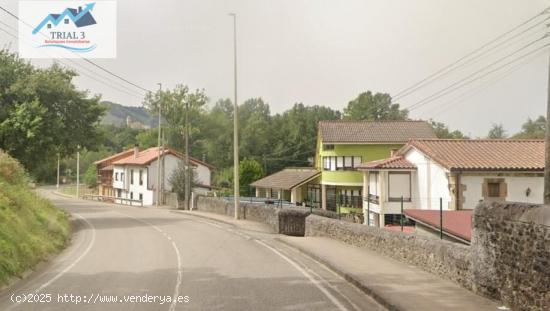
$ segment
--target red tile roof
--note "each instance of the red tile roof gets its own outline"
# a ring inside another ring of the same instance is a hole
[[[134,156],[134,150],[132,149],[127,150],[122,153],[129,153],[124,157],[120,158],[112,163],[114,165],[148,165],[154,161],[158,158],[158,147],[153,147],[145,150],[139,151],[137,157]],[[171,154],[181,159],[185,159],[185,155],[182,154],[170,148],[165,148],[162,155],[166,155]],[[194,158],[190,157],[191,164],[196,165],[201,165],[214,169],[212,165]],[[106,159],[98,161],[99,162],[103,161]],[[112,158],[113,156],[109,157]]]
[[[361,170],[392,169],[411,170],[415,170],[416,166],[407,160],[402,156],[395,156],[385,159],[377,160],[361,164],[357,167]]]
[[[466,241],[471,241],[472,227],[472,210],[461,210],[459,211],[443,211],[443,231],[450,235]],[[416,221],[432,227],[439,230],[440,224],[440,211],[436,210],[430,210],[411,209],[403,211],[406,216]]]
[[[120,159],[124,158],[131,154],[133,154],[133,149],[129,149],[113,155],[103,159],[94,162],[95,165],[109,165],[113,162]]]
[[[403,154],[412,148],[416,148],[423,153],[446,168],[452,170],[477,170],[530,171],[540,171],[544,170],[544,150],[545,146],[543,140],[525,140],[511,139],[489,140],[481,140],[477,139],[469,140],[460,139],[456,140],[450,139],[425,139],[421,140],[412,140],[398,152]]]
[[[437,138],[430,124],[424,121],[415,121],[411,120],[401,121],[359,121],[337,120],[320,121],[318,125],[319,133],[323,143],[404,143],[411,139],[422,139]]]

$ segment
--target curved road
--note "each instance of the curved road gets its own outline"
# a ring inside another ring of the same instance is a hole
[[[42,194],[47,197],[56,205],[70,212],[74,219],[74,233],[70,247],[23,280],[0,293],[0,310],[185,310],[384,310],[376,302],[314,260],[274,240],[275,235],[263,231],[240,229],[232,225],[164,209],[131,207],[72,199],[56,195],[49,190],[41,190]],[[31,297],[32,302],[11,302],[24,297]]]

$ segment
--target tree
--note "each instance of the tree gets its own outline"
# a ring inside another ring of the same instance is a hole
[[[178,199],[185,200],[185,191],[188,180],[188,175],[191,171],[191,184],[190,189],[192,189],[194,185],[198,184],[196,174],[195,169],[187,170],[184,161],[180,161],[176,170],[175,169],[169,177],[168,181],[172,187],[172,191],[178,194]]]
[[[245,159],[239,162],[239,177],[240,191],[241,195],[251,195],[251,191],[250,184],[264,176],[263,170],[261,166],[257,161],[249,159]]]
[[[75,153],[78,147],[85,148],[91,150],[96,149],[102,138],[99,128],[99,121],[104,111],[103,107],[99,104],[99,96],[90,97],[88,93],[77,90],[72,81],[77,76],[75,72],[67,70],[56,64],[44,69],[34,67],[15,56],[4,50],[0,54],[0,147],[19,160],[33,176],[46,164],[55,159],[58,153],[64,156]]]
[[[546,129],[546,119],[544,116],[540,116],[534,120],[530,118],[522,125],[522,130],[518,133],[513,136],[513,138],[522,139],[542,139],[545,137]]]
[[[505,129],[504,129],[502,124],[493,124],[491,129],[489,130],[488,134],[488,138],[491,139],[503,139],[507,137],[507,135]]]
[[[371,90],[360,94],[353,100],[349,102],[346,108],[344,108],[344,119],[353,120],[366,120],[370,121],[389,120],[406,120],[408,117],[408,109],[400,109],[400,104],[392,103],[392,99],[389,94],[381,93],[372,94]]]
[[[441,122],[437,122],[433,120],[429,121],[437,137],[437,138],[444,139],[468,139],[468,137],[466,136],[461,132],[457,130],[453,131],[449,130],[448,126]]]
[[[154,93],[150,92],[146,95],[143,104],[152,114],[158,114],[159,102],[162,108],[162,116],[167,126],[163,127],[168,145],[180,151],[184,151],[183,135],[185,127],[186,103],[189,107],[190,137],[190,141],[191,155],[200,156],[203,152],[202,144],[200,140],[194,138],[199,138],[201,128],[206,110],[207,97],[204,90],[198,90],[192,91],[185,85],[179,84],[173,89],[160,90]]]
[[[84,181],[86,185],[90,188],[92,188],[96,186],[97,182],[97,169],[95,165],[93,164],[89,166],[85,173],[84,177]]]

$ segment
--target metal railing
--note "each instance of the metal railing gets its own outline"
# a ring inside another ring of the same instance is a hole
[[[104,202],[112,202],[116,203],[116,200],[120,201],[120,204],[134,206],[134,204],[143,207],[143,200],[139,200],[124,198],[115,197],[111,196],[97,195],[85,194],[81,196],[83,197],[81,198],[86,199]],[[125,204],[126,201],[129,204]]]

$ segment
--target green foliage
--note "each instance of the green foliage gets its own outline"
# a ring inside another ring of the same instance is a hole
[[[93,149],[100,143],[101,135],[98,129],[99,120],[105,109],[100,106],[98,97],[89,97],[86,92],[78,91],[72,82],[76,74],[55,64],[47,68],[39,69],[20,59],[15,55],[3,50],[0,55],[0,148],[19,160],[33,176],[45,162],[49,161],[59,153],[66,155],[74,153],[79,145],[84,148]]]
[[[96,186],[97,184],[97,170],[96,166],[92,164],[92,165],[89,166],[85,173],[84,178],[84,183],[90,188],[92,188]]]
[[[240,194],[243,195],[248,195],[248,196],[252,195],[250,185],[253,182],[263,177],[264,173],[262,167],[257,161],[249,159],[245,159],[240,161],[239,166],[239,180]]]
[[[488,133],[488,136],[486,136],[490,139],[503,139],[507,137],[507,136],[506,132],[502,124],[493,124],[491,128]]]
[[[9,279],[14,276],[20,276],[24,272],[33,267],[53,252],[59,251],[68,242],[69,228],[68,217],[64,212],[55,208],[48,202],[40,197],[28,188],[26,175],[21,165],[2,151],[0,151],[0,277],[0,284],[6,284]]]
[[[380,93],[373,94],[371,91],[367,91],[360,94],[353,100],[349,102],[346,108],[344,108],[344,118],[351,120],[367,120],[371,121],[388,120],[406,120],[408,117],[408,110],[404,109],[400,109],[400,105],[392,102],[390,94]]]
[[[443,123],[434,121],[435,120],[430,120],[430,123],[437,137],[437,138],[444,139],[468,139],[468,137],[466,136],[461,132],[457,130],[453,131],[449,130],[448,126]]]
[[[181,200],[185,200],[185,192],[186,186],[189,180],[188,176],[191,174],[191,188],[197,184],[197,180],[196,173],[192,167],[189,171],[183,162],[180,162],[177,169],[173,171],[171,175],[169,176],[168,181],[172,187],[172,191],[178,194],[178,198]]]
[[[534,120],[530,118],[522,125],[522,131],[513,136],[513,138],[522,139],[541,139],[545,137],[546,131],[546,119],[543,115]]]

